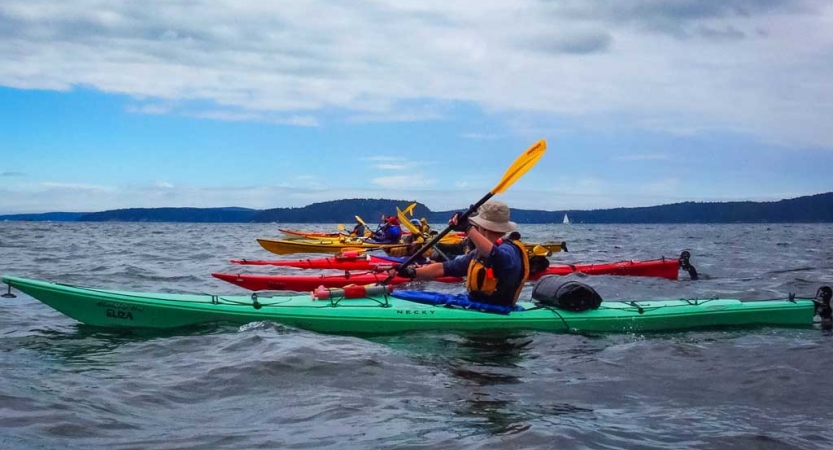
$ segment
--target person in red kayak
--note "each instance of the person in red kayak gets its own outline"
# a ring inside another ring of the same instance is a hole
[[[419,267],[411,266],[393,269],[391,273],[418,280],[429,280],[443,276],[465,277],[469,297],[472,301],[491,304],[511,306],[515,304],[529,275],[529,262],[526,249],[520,240],[503,239],[504,235],[516,230],[516,224],[510,220],[510,211],[506,203],[491,201],[482,205],[476,214],[465,220],[460,220],[461,213],[456,213],[449,222],[455,231],[464,231],[474,246],[474,250],[452,260],[441,263],[434,263]]]

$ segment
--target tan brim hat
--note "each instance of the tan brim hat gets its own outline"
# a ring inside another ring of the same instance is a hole
[[[469,218],[470,222],[487,230],[495,232],[507,233],[513,231],[517,228],[517,224],[509,220],[510,214],[509,208],[505,203],[494,201],[483,204],[479,209],[477,215]]]

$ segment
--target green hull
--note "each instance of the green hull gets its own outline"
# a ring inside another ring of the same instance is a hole
[[[814,318],[814,303],[810,300],[777,300],[744,302],[731,299],[641,301],[637,302],[604,302],[599,309],[581,312],[536,308],[534,303],[520,302],[521,306],[531,310],[502,315],[438,306],[425,305],[395,298],[346,299],[334,304],[328,300],[313,301],[309,295],[258,297],[259,309],[254,308],[252,296],[223,296],[129,292],[78,287],[7,276],[2,281],[80,322],[94,326],[128,328],[172,328],[214,322],[243,324],[256,321],[272,321],[291,326],[324,333],[376,334],[423,330],[451,330],[518,329],[554,332],[622,332],[669,331],[722,326],[811,326]]]

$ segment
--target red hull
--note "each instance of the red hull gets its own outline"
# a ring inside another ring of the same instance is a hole
[[[375,270],[378,266],[387,267],[391,267],[397,263],[385,259],[373,256],[360,255],[362,256],[342,257],[333,257],[310,259],[285,261],[265,260],[251,260],[239,259],[231,260],[231,263],[245,265],[263,265],[285,267],[291,267],[303,269],[324,269],[343,270],[347,271],[352,270]]]
[[[387,278],[387,272],[369,272],[349,275],[285,276],[241,274],[233,274],[211,273],[214,277],[253,291],[270,290],[312,291],[321,286],[329,288],[340,288],[350,285],[361,285],[374,284]],[[436,280],[441,282],[454,283],[462,282],[462,278],[444,277]],[[400,277],[396,277],[391,280],[390,285],[399,285],[412,280]]]
[[[278,290],[311,291],[322,285],[326,287],[337,288],[353,284],[360,285],[376,283],[386,278],[386,272],[364,272],[360,273],[329,275],[301,276],[234,274],[213,273],[212,276],[250,290]],[[590,275],[611,275],[656,277],[674,280],[678,279],[679,261],[675,259],[661,259],[649,261],[623,261],[614,263],[592,264],[560,265],[551,266],[543,273],[530,277],[531,282],[545,275],[566,275],[573,272],[580,272]],[[434,280],[439,282],[456,283],[463,281],[455,277],[444,277]],[[396,285],[408,282],[407,278],[395,277],[390,284]]]

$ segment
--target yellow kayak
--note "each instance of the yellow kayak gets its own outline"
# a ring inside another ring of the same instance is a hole
[[[563,242],[555,242],[533,243],[523,242],[531,257],[533,253],[533,249],[538,248],[539,251],[545,249],[548,253],[564,252],[568,252],[566,242],[562,241]],[[436,247],[441,251],[450,255],[457,255],[465,253],[466,251],[463,246],[462,239],[458,242],[452,242],[450,243],[442,241]]]
[[[348,237],[350,235],[340,232],[334,232],[330,233],[326,232],[317,232],[287,229],[280,229],[278,230],[289,238],[294,239],[338,239]]]
[[[567,251],[566,242],[547,242],[539,244],[533,243],[525,243],[525,244],[529,250],[537,246],[541,247],[552,253],[558,252]],[[409,221],[405,213],[413,209],[416,205],[416,203],[412,203],[405,211],[400,210],[397,206],[396,211],[400,222],[407,230],[413,234],[419,234],[419,229]],[[453,246],[462,242],[465,236],[457,233],[451,233],[443,237],[439,242],[440,246]]]
[[[563,242],[545,242],[540,244],[530,243],[525,243],[526,247],[532,248],[538,246],[542,247],[553,253],[558,252],[566,252],[568,251],[567,247],[566,242],[562,241]]]
[[[280,231],[288,237],[280,240],[305,241],[309,241],[318,243],[333,242],[358,242],[362,240],[343,234],[340,236],[318,236],[310,232],[280,229]],[[463,241],[464,237],[455,233],[450,233],[442,238],[440,243],[449,245],[458,244]],[[345,247],[361,247],[358,245],[352,245],[352,244]]]
[[[298,253],[327,253],[334,254],[346,249],[381,249],[402,247],[407,244],[383,244],[366,241],[362,239],[352,238],[346,239],[294,239],[290,240],[284,239],[257,239],[258,243],[269,252],[280,255]]]
[[[256,239],[260,245],[266,250],[272,253],[280,255],[299,253],[322,253],[335,254],[347,249],[360,249],[364,250],[381,249],[390,249],[403,247],[407,244],[383,244],[367,241],[362,239],[352,238],[339,240],[333,239],[322,239],[318,240],[310,239],[262,239]],[[548,242],[540,244],[526,244],[529,249],[539,246],[551,252],[556,252],[567,251],[565,242]],[[452,252],[452,254],[459,254],[462,252]]]

